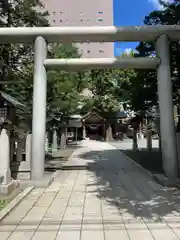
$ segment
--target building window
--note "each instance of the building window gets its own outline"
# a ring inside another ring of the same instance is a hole
[[[103,53],[105,52],[101,49],[100,48],[99,53]]]
[[[83,22],[82,18],[80,21],[81,22]]]
[[[54,16],[56,12],[53,12],[53,14]]]
[[[99,11],[98,14],[103,14],[103,12],[101,11]]]
[[[101,18],[98,19],[99,22],[103,22],[103,19]]]
[[[62,12],[59,13],[62,14]]]
[[[62,20],[59,21],[62,22]]]
[[[87,50],[88,55],[90,52],[90,50]]]
[[[57,21],[53,20],[53,24],[54,23]]]

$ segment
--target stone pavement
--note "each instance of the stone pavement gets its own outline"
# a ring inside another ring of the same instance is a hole
[[[104,240],[112,240],[116,239],[125,240],[137,240],[141,239],[150,240],[175,240],[180,239],[180,189],[167,189],[154,182],[144,173],[115,148],[106,143],[91,141],[81,143],[83,146],[76,152],[75,157],[80,157],[81,161],[85,161],[92,166],[87,170],[60,171],[59,175],[51,185],[46,189],[35,189],[4,219],[0,224],[0,240],[27,240],[32,239],[55,240],[87,240],[91,239]],[[92,160],[97,164],[92,165]]]

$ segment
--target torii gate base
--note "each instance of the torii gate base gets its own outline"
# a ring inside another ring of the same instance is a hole
[[[125,28],[107,27],[71,27],[67,28],[63,27],[38,28],[4,28],[0,29],[0,43],[15,42],[20,42],[22,43],[35,41],[34,76],[33,112],[32,131],[32,179],[38,181],[43,179],[44,175],[45,149],[46,100],[47,80],[45,67],[57,67],[63,70],[70,70],[110,68],[138,68],[157,69],[158,93],[159,98],[160,118],[161,140],[163,164],[165,176],[167,176],[170,183],[175,184],[178,177],[176,136],[174,123],[171,79],[169,55],[169,39],[175,41],[180,40],[179,34],[180,30],[180,26],[160,26],[156,27],[152,26],[144,26],[142,27],[129,27]],[[100,42],[129,41],[156,41],[156,49],[157,57],[153,58],[142,58],[100,59],[46,59],[47,51],[47,47],[46,40],[53,42],[77,42],[90,41],[95,42],[102,41]]]

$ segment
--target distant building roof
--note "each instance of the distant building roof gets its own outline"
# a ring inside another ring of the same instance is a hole
[[[127,118],[128,116],[127,112],[125,111],[123,111],[119,110],[119,111],[107,113],[106,117],[110,119],[110,118],[114,119]]]
[[[114,116],[116,118],[126,118],[127,116],[127,112],[125,111],[119,111],[115,113]]]
[[[83,117],[79,114],[73,114],[75,115],[71,115],[70,118],[77,119],[81,119]]]

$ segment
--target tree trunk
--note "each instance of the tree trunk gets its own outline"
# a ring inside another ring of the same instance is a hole
[[[105,140],[107,141],[111,141],[114,140],[113,137],[112,132],[112,128],[111,124],[107,124],[106,127],[106,136]]]
[[[66,128],[61,128],[60,135],[61,133],[60,142],[60,149],[65,149],[67,144],[65,143],[67,142],[66,139],[67,138],[66,134],[67,136],[66,131],[67,133]]]

